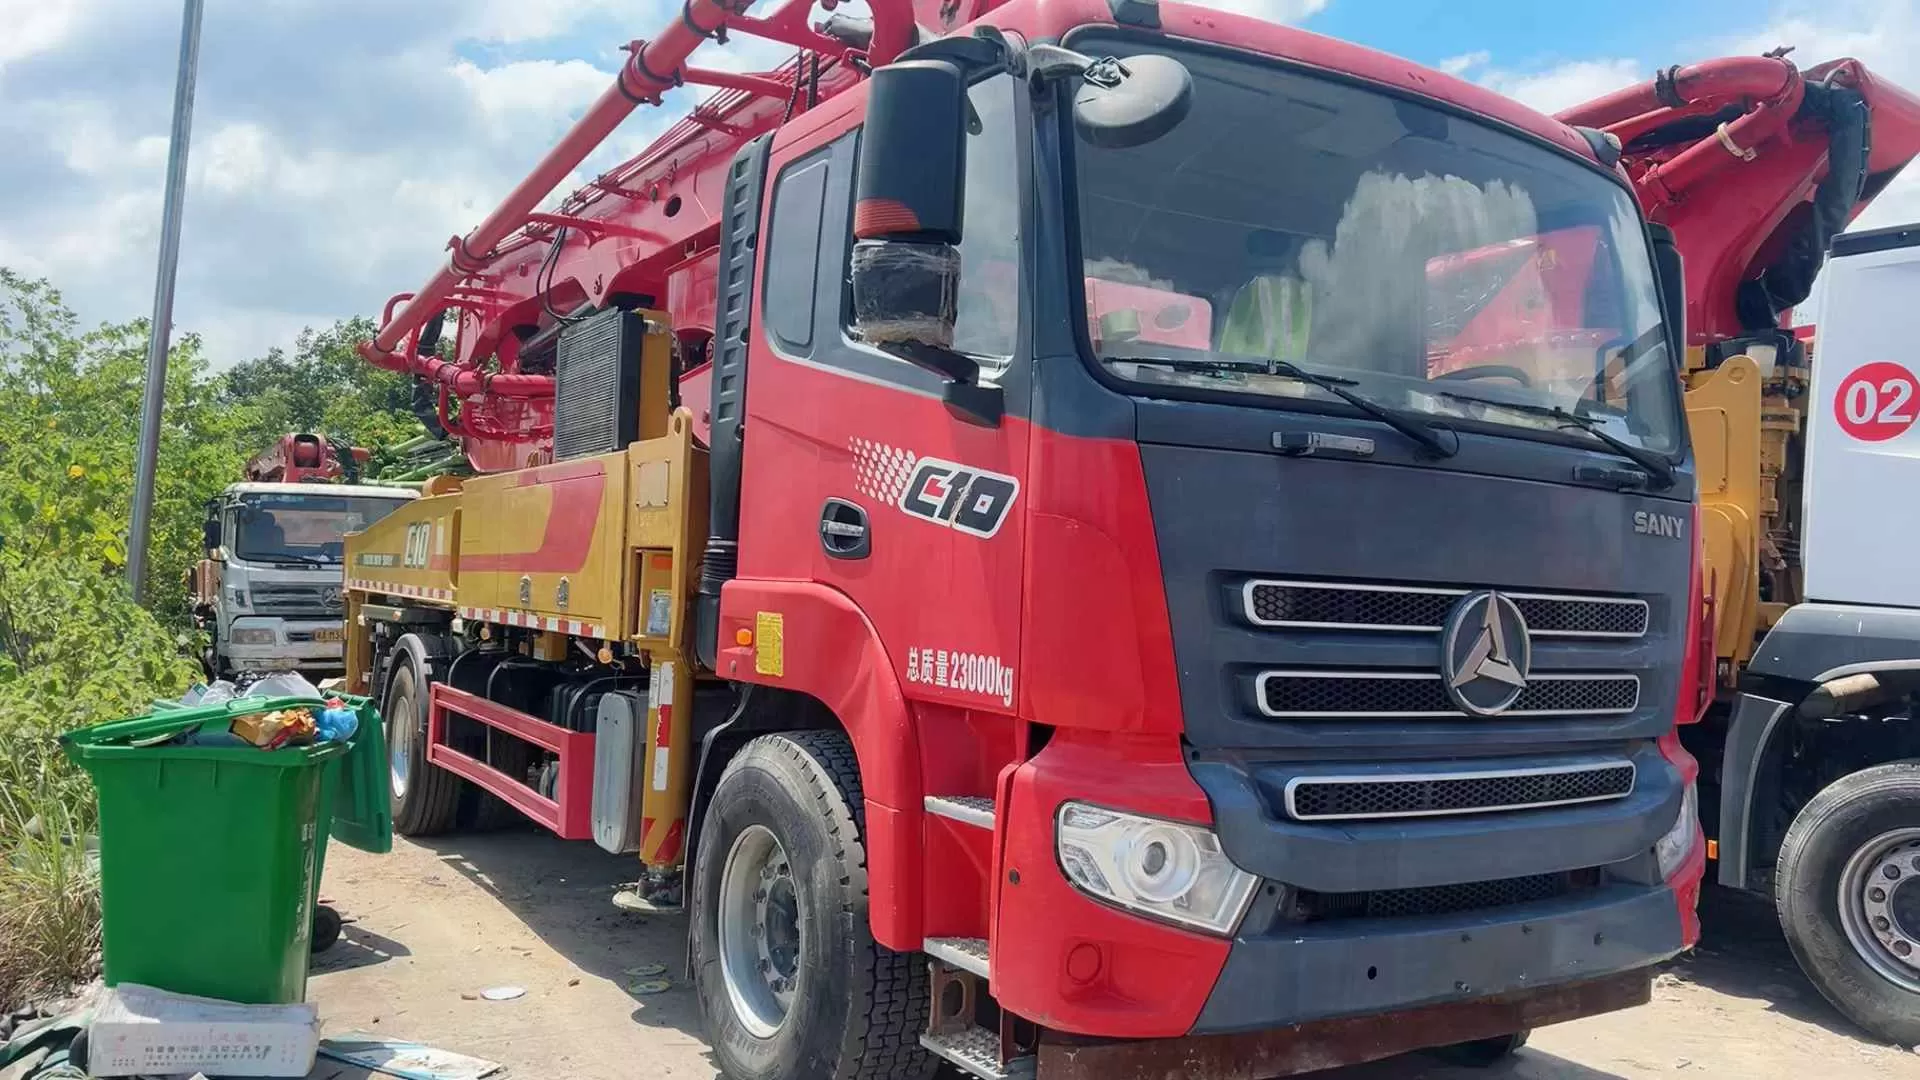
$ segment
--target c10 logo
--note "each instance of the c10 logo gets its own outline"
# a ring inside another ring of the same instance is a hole
[[[426,568],[429,564],[429,555],[433,524],[429,522],[419,522],[408,525],[405,540],[402,566],[409,568]]]
[[[898,505],[907,514],[981,538],[991,538],[999,531],[1017,497],[1020,483],[1015,478],[933,458],[920,458]]]

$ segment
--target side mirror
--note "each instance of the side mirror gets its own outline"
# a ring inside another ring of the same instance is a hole
[[[222,537],[220,523],[217,516],[209,516],[203,523],[203,548],[210,552],[215,551],[221,547]]]
[[[942,59],[902,60],[873,71],[856,188],[851,275],[855,327],[863,340],[947,380],[946,403],[968,421],[997,425],[1003,408],[996,388],[978,386],[979,366],[972,358],[953,350],[961,263],[959,248],[963,230],[966,143],[970,113],[967,76],[959,65]]]
[[[917,345],[948,349],[953,341],[963,222],[968,104],[966,76],[958,66],[943,60],[911,60],[880,67],[872,73],[868,112],[862,139],[853,227],[856,242],[851,265],[855,321],[863,339],[880,346]]]
[[[1119,149],[1141,146],[1161,138],[1185,119],[1191,108],[1193,93],[1192,73],[1176,59],[1156,54],[1144,54],[1121,59],[1109,58],[1092,62],[1085,70],[1074,100],[1074,120],[1077,133],[1091,145]]]
[[[1652,254],[1656,272],[1663,320],[1673,331],[1673,339],[1679,342],[1681,352],[1673,358],[1677,370],[1685,367],[1686,328],[1686,293],[1682,255],[1678,248],[1676,235],[1670,226],[1650,222],[1647,227],[1652,244]]]

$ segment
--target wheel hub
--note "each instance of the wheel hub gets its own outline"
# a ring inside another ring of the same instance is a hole
[[[1843,927],[1856,952],[1882,976],[1910,991],[1920,992],[1920,829],[1910,828],[1887,833],[1862,846],[1849,861],[1842,873],[1840,903]]]
[[[389,755],[391,792],[395,798],[404,798],[406,794],[410,752],[410,743],[402,721],[398,718],[401,713],[411,714],[412,699],[403,699],[404,708],[393,709],[394,715],[387,718],[386,733]]]
[[[731,1005],[742,1026],[757,1038],[770,1038],[784,1023],[797,991],[803,935],[799,914],[797,893],[787,853],[770,830],[756,824],[743,831],[730,849],[718,889],[718,940],[722,973]]]

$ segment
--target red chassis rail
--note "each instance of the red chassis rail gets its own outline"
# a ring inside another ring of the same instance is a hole
[[[572,731],[443,683],[435,683],[430,687],[427,749],[427,761],[469,781],[514,806],[518,811],[567,840],[593,839],[592,802],[594,768],[594,734]],[[558,760],[555,798],[547,798],[525,782],[525,778],[514,777],[484,761],[454,748],[448,741],[448,717],[461,716],[556,754]]]

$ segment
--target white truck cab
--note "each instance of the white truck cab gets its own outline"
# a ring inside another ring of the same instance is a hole
[[[346,534],[361,531],[417,495],[404,489],[340,484],[244,482],[231,485],[209,504],[204,530],[207,555],[192,574],[196,615],[212,641],[202,660],[212,679],[240,673],[296,670],[324,674],[342,671],[344,650],[343,546]]]

